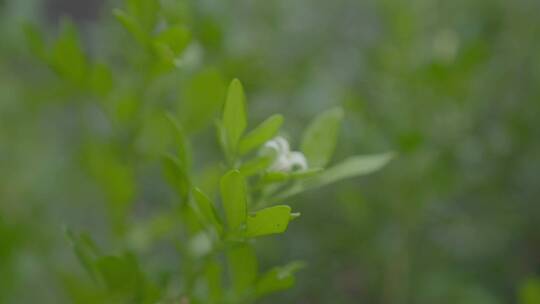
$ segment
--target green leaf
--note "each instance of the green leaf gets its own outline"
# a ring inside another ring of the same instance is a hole
[[[126,30],[134,37],[136,41],[142,45],[147,45],[149,37],[141,27],[136,21],[134,17],[123,11],[119,9],[114,9],[113,14]]]
[[[112,75],[111,71],[107,65],[103,64],[94,64],[90,72],[90,86],[93,91],[100,96],[105,96],[112,89],[113,85]]]
[[[158,13],[160,6],[158,0],[127,0],[126,4],[128,11],[135,19],[140,26],[146,33],[150,33],[154,31],[158,20]]]
[[[343,116],[343,110],[340,108],[335,108],[322,113],[313,120],[304,133],[301,145],[301,149],[306,157],[310,167],[323,167],[330,161],[335,149],[340,126]]]
[[[287,228],[288,224],[291,219],[291,207],[284,205],[280,205],[263,209],[248,215],[247,220],[247,225],[246,236],[253,237],[263,236],[272,234],[283,233]]]
[[[377,171],[383,167],[394,157],[394,153],[389,152],[381,154],[356,156],[351,157],[340,163],[326,170],[321,174],[315,178],[317,186],[325,185],[344,179],[368,174]]]
[[[256,292],[258,297],[262,297],[275,292],[285,290],[290,288],[294,285],[295,281],[294,273],[303,267],[304,264],[300,262],[294,262],[282,267],[277,267],[272,269],[264,274],[258,281],[256,287]]]
[[[188,174],[187,169],[183,163],[177,158],[173,156],[168,155],[163,158],[163,166],[164,174],[167,180],[173,188],[185,201],[187,199],[190,187],[190,182]]]
[[[298,194],[309,189],[321,187],[338,181],[344,179],[360,176],[372,173],[382,168],[394,157],[394,153],[390,152],[381,154],[354,156],[318,174],[311,178],[308,178],[294,185],[271,200],[272,201],[279,201]]]
[[[81,87],[84,85],[88,69],[87,59],[81,47],[78,33],[74,25],[70,22],[65,21],[62,26],[62,31],[52,48],[50,60],[52,66],[59,75]]]
[[[132,255],[129,254],[121,257],[115,256],[105,256],[100,258],[96,261],[96,265],[108,290],[115,293],[128,294],[132,294],[136,292],[141,282],[141,274],[139,270],[137,262]]]
[[[246,296],[251,291],[255,284],[258,272],[258,262],[254,250],[250,244],[244,243],[233,246],[229,250],[228,248],[227,257],[230,269],[231,279],[235,293],[241,297]]]
[[[222,121],[225,134],[226,150],[233,156],[236,152],[238,143],[246,128],[247,124],[247,118],[244,91],[242,85],[238,79],[234,79],[229,86],[225,103]]]
[[[222,107],[226,91],[226,85],[219,71],[214,68],[207,68],[197,72],[187,79],[185,85],[181,89],[181,98],[178,103],[178,113],[184,126],[188,132],[195,131],[203,127],[208,126],[214,116]]]
[[[519,294],[520,304],[536,304],[540,303],[540,279],[536,278],[531,278],[526,281],[521,287],[519,291]]]
[[[222,224],[214,205],[210,199],[198,188],[194,188],[193,191],[195,200],[197,204],[197,212],[202,218],[205,223],[213,225],[219,235],[223,232]]]
[[[175,116],[167,112],[166,116],[169,121],[173,127],[174,134],[178,153],[178,159],[180,163],[185,169],[187,171],[189,171],[191,161],[189,145],[188,139],[186,135],[182,126]]]
[[[223,298],[223,290],[222,281],[221,277],[222,271],[221,265],[215,261],[210,261],[206,266],[204,275],[207,283],[209,303],[214,304],[220,303]]]
[[[100,251],[88,234],[81,234],[77,235],[72,231],[67,228],[65,232],[68,239],[69,239],[74,252],[77,258],[80,263],[90,276],[93,280],[97,281],[97,270],[95,264],[95,260],[101,255]]]
[[[47,59],[45,44],[42,32],[34,25],[29,23],[25,24],[23,30],[30,49],[35,56],[42,60],[46,61]]]
[[[170,64],[173,64],[174,60],[182,53],[187,46],[190,40],[191,35],[188,29],[182,26],[175,26],[167,28],[161,32],[154,38],[153,42],[153,46],[155,51],[159,57]]]
[[[245,223],[247,212],[247,197],[245,181],[239,170],[231,170],[222,177],[220,185],[221,187],[221,195],[229,229],[233,231],[237,230]]]
[[[245,154],[260,146],[269,140],[271,140],[278,132],[280,128],[283,123],[284,119],[282,115],[277,114],[270,117],[263,122],[256,128],[250,132],[240,141],[239,148],[239,154]]]
[[[261,156],[263,157],[257,157],[242,164],[240,168],[239,169],[242,173],[244,176],[248,177],[258,173],[264,170],[269,167],[273,160],[273,157],[265,156]]]

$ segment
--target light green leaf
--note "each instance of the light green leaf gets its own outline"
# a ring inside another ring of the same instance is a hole
[[[246,135],[240,142],[239,147],[239,154],[245,154],[260,146],[269,140],[271,140],[278,132],[280,128],[283,123],[284,119],[282,115],[277,114],[270,117],[263,122],[257,127]]]
[[[247,198],[245,180],[239,170],[231,170],[222,177],[220,185],[221,187],[221,195],[229,229],[234,231],[239,229],[246,219],[247,211]]]
[[[172,26],[174,27],[169,27],[161,32],[155,37],[154,36],[153,45],[154,49],[158,56],[170,64],[173,64],[173,62],[183,51],[187,46],[190,40],[191,35],[188,29],[184,27],[180,26]]]
[[[134,37],[136,41],[142,45],[147,45],[149,37],[141,27],[136,21],[134,17],[123,11],[119,9],[114,9],[113,14],[126,30]]]
[[[219,71],[214,68],[207,68],[195,73],[186,80],[185,84],[181,89],[181,95],[178,103],[178,113],[184,126],[188,132],[195,131],[209,124],[216,113],[221,110],[226,90],[226,85]]]
[[[294,262],[282,267],[277,267],[272,269],[264,274],[258,281],[256,287],[256,292],[258,297],[260,297],[279,291],[285,290],[292,287],[294,285],[295,281],[294,273],[303,267],[304,264],[300,262]]]
[[[230,154],[234,155],[236,152],[238,143],[244,132],[247,125],[247,118],[244,91],[242,85],[238,79],[234,79],[229,86],[225,103],[222,121],[223,121],[223,127],[225,131],[225,136],[227,147],[226,147]]]
[[[382,153],[384,154],[366,155],[351,157],[340,163],[326,170],[314,179],[317,186],[325,185],[344,179],[368,174],[377,171],[383,167],[394,157],[394,153]]]
[[[90,73],[90,86],[93,91],[100,96],[104,96],[110,91],[113,86],[112,73],[109,67],[104,64],[99,63],[92,66]]]
[[[340,108],[335,108],[324,112],[315,118],[313,122],[309,125],[304,134],[301,145],[301,149],[308,161],[309,167],[323,167],[330,161],[335,149],[340,126],[343,116],[343,110]]]
[[[173,188],[183,199],[187,199],[190,187],[190,182],[186,166],[179,159],[173,156],[168,155],[163,158],[163,166],[164,174],[167,180]]]
[[[388,153],[369,155],[354,156],[318,174],[311,178],[308,178],[294,185],[271,200],[272,201],[279,201],[298,194],[307,190],[324,186],[336,182],[340,180],[364,175],[372,173],[382,168],[394,157],[394,153],[388,151]]]
[[[223,290],[222,281],[221,277],[222,271],[221,265],[215,261],[211,261],[206,265],[204,274],[208,290],[208,299],[210,304],[215,304],[219,303],[223,297]]]
[[[242,164],[240,168],[239,169],[242,173],[244,176],[248,177],[258,173],[264,170],[269,167],[273,160],[273,157],[267,156],[263,156],[261,157],[257,157]]]
[[[288,224],[291,219],[291,207],[284,205],[280,205],[263,209],[247,216],[247,228],[246,235],[249,237],[255,237],[273,234],[282,233],[287,229]]]
[[[540,278],[530,278],[521,286],[519,290],[519,294],[520,304],[536,304],[540,303]]]
[[[236,245],[228,249],[227,256],[230,269],[231,279],[235,293],[241,298],[249,293],[255,285],[258,273],[258,262],[254,250],[250,244],[245,243]]]
[[[80,42],[79,35],[74,25],[70,22],[65,21],[62,26],[62,31],[59,37],[53,46],[50,59],[51,60],[51,64],[58,74],[80,86],[83,86],[86,79],[88,68],[87,58],[82,49]]]
[[[196,204],[197,208],[197,212],[205,223],[213,225],[219,235],[223,232],[222,224],[214,205],[210,199],[198,188],[194,188],[193,191]]]

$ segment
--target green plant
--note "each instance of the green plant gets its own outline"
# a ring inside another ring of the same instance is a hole
[[[299,151],[291,151],[287,140],[279,135],[284,119],[282,115],[274,115],[248,131],[247,107],[242,83],[235,79],[230,83],[223,104],[220,99],[220,77],[206,69],[187,76],[187,93],[178,112],[151,99],[173,95],[172,100],[180,99],[177,92],[162,87],[177,70],[185,68],[185,51],[191,40],[191,33],[181,21],[166,14],[166,9],[156,1],[129,0],[126,10],[115,10],[115,15],[139,46],[123,70],[111,64],[100,63],[86,55],[73,25],[66,22],[59,37],[49,49],[36,29],[28,28],[27,35],[34,53],[55,70],[68,96],[79,95],[91,105],[95,102],[113,125],[112,130],[105,138],[89,133],[88,138],[81,143],[81,154],[85,167],[104,193],[113,234],[112,242],[117,249],[104,250],[87,234],[66,230],[73,249],[92,281],[79,280],[69,274],[64,274],[64,282],[73,301],[79,303],[251,303],[262,297],[291,287],[294,283],[294,273],[304,266],[302,262],[296,261],[275,268],[260,270],[255,247],[259,238],[285,232],[290,222],[301,215],[284,202],[291,196],[347,178],[368,174],[384,166],[392,157],[391,153],[352,157],[330,167],[344,113],[339,107],[320,114],[308,127],[302,138]],[[162,158],[163,176],[175,193],[168,207],[156,212],[148,219],[133,218],[133,210],[138,191],[137,177],[142,175],[138,166],[141,162],[154,163]],[[210,166],[195,157],[191,140],[193,125],[204,125],[219,107],[223,107],[221,118],[216,121],[218,141],[224,156],[222,160],[207,160]],[[160,263],[161,270],[147,270],[147,252],[155,251],[160,242],[174,248],[180,260],[178,264]],[[204,177],[205,168],[210,168],[210,177]],[[208,90],[218,90],[217,94],[207,94]],[[169,121],[169,127],[164,127],[164,117]],[[138,60],[137,67],[128,66]]]

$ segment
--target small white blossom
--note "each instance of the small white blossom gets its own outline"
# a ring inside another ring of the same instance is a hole
[[[289,172],[299,170],[306,170],[308,167],[307,161],[303,153],[296,151],[290,151],[290,147],[288,141],[284,138],[279,136],[265,143],[264,147],[274,152],[276,156],[274,162],[269,169],[271,171],[276,171]]]

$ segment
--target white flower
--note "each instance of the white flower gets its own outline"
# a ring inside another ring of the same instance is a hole
[[[265,143],[264,147],[274,152],[276,156],[274,162],[269,169],[271,171],[277,171],[288,172],[300,170],[306,170],[308,167],[307,161],[303,153],[296,151],[290,151],[290,147],[288,141],[284,138],[279,136]]]

